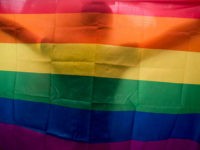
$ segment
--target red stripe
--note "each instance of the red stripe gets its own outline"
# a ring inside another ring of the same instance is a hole
[[[157,16],[167,17],[200,18],[200,0],[153,0],[155,1],[149,0],[144,1],[140,0],[72,0],[74,1],[68,0],[58,0],[58,2],[55,0],[46,0],[44,1],[40,0],[36,0],[16,1],[13,4],[13,0],[0,0],[0,13],[56,13],[54,12],[61,13],[69,13],[92,12],[100,12],[105,13],[103,12],[109,13],[134,15]]]
[[[27,129],[17,126],[4,124],[0,124],[0,149],[3,150],[199,150],[200,145],[197,143],[193,141],[181,139],[173,139],[160,141],[148,142],[134,141],[130,141],[111,143],[91,144],[60,139],[49,135],[47,135],[40,133]]]

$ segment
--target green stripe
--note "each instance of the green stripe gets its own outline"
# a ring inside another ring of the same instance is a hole
[[[44,74],[30,73],[14,72],[0,71],[0,97],[33,101],[48,103],[69,107],[85,109],[102,110],[108,110],[112,111],[121,110],[134,110],[146,112],[165,113],[181,114],[182,113],[200,113],[200,85],[182,84],[136,80],[132,80],[108,78],[62,75]]]

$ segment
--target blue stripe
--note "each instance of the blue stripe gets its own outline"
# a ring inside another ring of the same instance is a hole
[[[129,111],[100,111],[84,110],[69,108],[42,103],[39,103],[27,101],[15,100],[15,101],[7,99],[1,98],[0,101],[0,122],[3,123],[13,124],[23,126],[40,132],[45,133],[72,140],[92,143],[107,142],[113,142],[130,140],[151,141],[164,140],[170,138],[175,138],[188,139],[200,142],[200,114],[164,114],[152,113]]]

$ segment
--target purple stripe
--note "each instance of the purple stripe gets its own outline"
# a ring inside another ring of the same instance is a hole
[[[144,1],[140,0],[58,0],[58,2],[55,0],[35,0],[17,1],[13,2],[13,0],[0,0],[0,13],[34,13],[32,14],[41,13],[69,13],[92,12],[99,12],[119,14],[139,15],[152,16],[171,17],[196,18],[200,18],[200,0],[194,0],[196,1],[190,0],[155,0],[157,1],[148,0]]]
[[[90,144],[70,141],[58,138],[40,133],[14,125],[0,124],[0,149],[3,150],[124,150],[178,150],[199,150],[200,146],[200,144],[196,142],[188,140],[180,139],[171,139],[162,141],[154,142],[129,141],[113,143],[112,143]]]

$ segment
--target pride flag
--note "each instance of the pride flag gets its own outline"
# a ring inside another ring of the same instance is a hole
[[[0,150],[200,150],[200,13],[200,0],[0,0]]]

